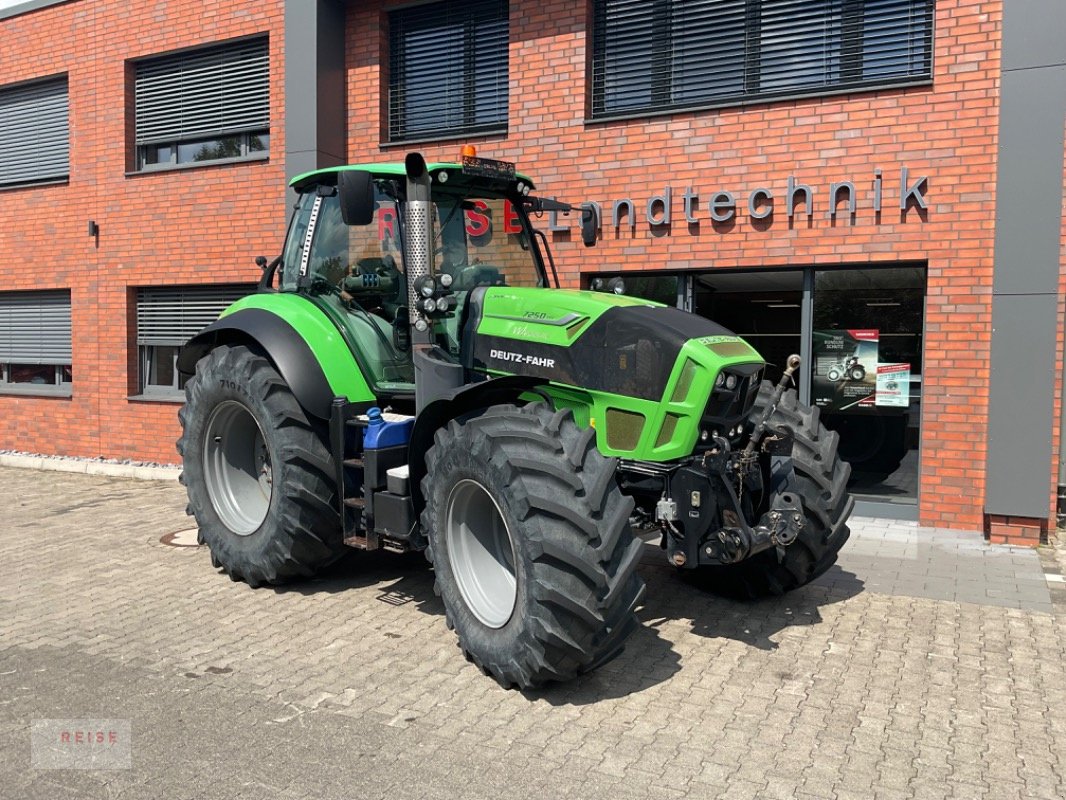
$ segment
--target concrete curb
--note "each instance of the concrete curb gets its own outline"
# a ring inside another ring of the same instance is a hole
[[[17,468],[78,473],[102,476],[148,480],[176,481],[181,472],[181,468],[177,466],[141,466],[73,458],[12,454],[0,454],[0,466]]]

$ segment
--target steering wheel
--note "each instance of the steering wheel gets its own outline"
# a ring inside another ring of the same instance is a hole
[[[333,294],[340,295],[341,289],[325,278],[318,274],[312,274],[309,289],[311,293],[318,294]]]

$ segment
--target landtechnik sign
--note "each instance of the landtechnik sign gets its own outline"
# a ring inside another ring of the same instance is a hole
[[[604,235],[611,229],[617,236],[626,229],[634,232],[640,223],[665,234],[672,226],[684,223],[690,230],[704,222],[717,226],[731,226],[743,211],[759,230],[768,227],[776,215],[783,215],[790,222],[797,218],[812,219],[819,215],[829,220],[842,218],[853,224],[859,213],[870,214],[879,222],[883,212],[897,209],[905,216],[909,209],[927,210],[928,175],[913,178],[905,165],[900,169],[898,180],[886,180],[881,169],[874,169],[868,189],[860,189],[855,181],[845,180],[821,186],[806,183],[792,174],[780,186],[763,185],[739,192],[723,189],[707,192],[687,187],[682,191],[667,185],[662,192],[642,200],[628,197],[611,200],[606,203],[592,202],[583,205],[593,209]],[[576,214],[560,217],[556,211],[549,214],[549,230],[556,232],[569,231],[576,223]]]

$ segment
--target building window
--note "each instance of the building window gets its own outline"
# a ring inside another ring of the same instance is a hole
[[[63,180],[69,176],[69,130],[67,77],[0,89],[0,187]]]
[[[0,292],[0,392],[14,393],[70,395],[72,379],[71,328],[71,303],[69,290],[29,292]]]
[[[262,38],[149,59],[135,64],[135,137],[137,170],[149,170],[180,165],[266,158],[269,150],[269,72],[268,41]]]
[[[927,81],[932,77],[933,0],[755,0],[595,0],[593,30],[592,117],[605,117],[651,111],[734,104],[784,96],[847,91]]]
[[[397,10],[389,13],[390,49],[389,136],[392,141],[449,137],[464,134],[506,131],[508,109],[508,3],[504,0],[470,0],[464,3],[440,2]]]
[[[181,399],[184,382],[177,369],[177,358],[180,348],[205,327],[215,321],[228,306],[256,290],[255,284],[229,284],[225,285],[141,288],[137,290],[137,330],[136,337],[139,359],[139,384],[141,395],[151,397]]]

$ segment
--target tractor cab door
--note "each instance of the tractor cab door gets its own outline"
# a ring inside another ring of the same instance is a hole
[[[408,335],[406,282],[402,270],[402,258],[395,200],[378,191],[375,200],[377,212],[372,223],[360,226],[348,226],[343,222],[338,195],[311,193],[304,195],[293,222],[283,256],[281,290],[304,294],[329,315],[338,326],[371,384],[387,394],[413,392],[414,375],[410,349],[406,345]]]

